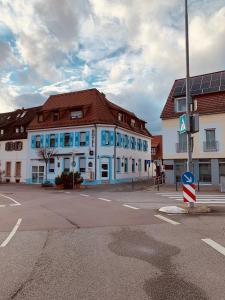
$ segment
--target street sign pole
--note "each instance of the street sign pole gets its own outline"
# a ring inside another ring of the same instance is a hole
[[[188,0],[185,0],[185,30],[186,50],[186,110],[187,120],[190,120],[190,113],[191,115],[190,106],[191,102],[190,91],[190,78],[189,59],[189,35],[188,16]],[[192,171],[192,156],[191,141],[192,143],[191,133],[189,130],[187,133],[187,151],[188,155],[187,164],[187,171]],[[190,206],[193,207],[194,205],[194,203],[190,203]]]

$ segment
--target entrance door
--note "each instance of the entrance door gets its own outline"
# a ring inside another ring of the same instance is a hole
[[[44,179],[44,166],[32,166],[32,183],[35,183],[39,184],[43,183]]]
[[[102,180],[109,180],[109,159],[107,158],[102,158],[101,160],[101,164],[100,168],[101,176]]]

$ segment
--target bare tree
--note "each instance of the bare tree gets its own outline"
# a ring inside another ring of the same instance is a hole
[[[56,150],[54,148],[50,148],[48,147],[46,148],[41,148],[38,150],[38,154],[41,159],[44,160],[45,164],[45,179],[47,182],[47,168],[51,158],[56,154]]]

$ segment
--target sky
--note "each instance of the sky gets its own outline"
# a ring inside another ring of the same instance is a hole
[[[174,80],[185,76],[184,0],[53,0],[0,0],[0,112],[6,112],[17,108],[41,105],[52,94],[74,91],[90,88],[95,88],[105,93],[108,99],[132,111],[139,117],[148,122],[148,127],[153,135],[161,132],[161,126],[160,115]],[[191,76],[225,69],[225,0],[189,0],[190,58],[190,66]]]

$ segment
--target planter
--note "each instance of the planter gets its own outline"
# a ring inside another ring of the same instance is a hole
[[[62,184],[58,184],[60,185],[56,185],[56,189],[59,190],[60,190],[64,189],[64,185]]]

